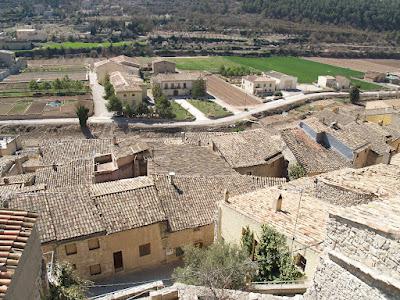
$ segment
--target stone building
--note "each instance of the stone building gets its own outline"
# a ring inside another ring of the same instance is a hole
[[[291,76],[280,72],[272,71],[268,71],[270,72],[265,72],[265,75],[275,79],[276,85],[276,89],[279,90],[293,90],[297,88],[297,84],[298,80],[297,77]]]
[[[237,133],[233,133],[212,137],[212,148],[223,157],[234,170],[241,174],[268,177],[285,177],[287,173],[287,162],[282,154],[283,144],[279,136],[274,135],[266,130],[262,129],[258,129]]]
[[[329,88],[337,90],[346,90],[350,88],[351,81],[347,78],[343,76],[333,76],[327,75],[329,76],[318,76],[318,86],[325,88]]]
[[[359,206],[331,211],[327,224],[327,237],[324,244],[325,249],[313,279],[313,283],[304,296],[305,299],[386,299],[398,299],[400,294],[400,259],[398,254],[400,250],[400,216],[397,212],[400,208],[400,200],[398,196],[393,198],[371,202]]]
[[[259,76],[257,75],[249,75],[244,77],[243,76],[241,86],[246,92],[247,93],[258,96],[263,96],[272,95],[276,90],[276,81],[274,78],[264,75]]]
[[[116,71],[109,74],[110,78],[110,82],[114,88],[115,94],[123,103],[127,103],[136,107],[147,97],[147,88],[142,79],[138,76],[127,73],[127,72]]]
[[[32,300],[40,300],[43,292],[47,289],[47,282],[46,275],[42,268],[42,254],[40,246],[40,241],[36,223],[38,216],[37,214],[23,211],[0,209],[0,224],[2,231],[0,238],[2,265],[0,276],[0,299],[11,300],[21,299]]]
[[[263,187],[283,183],[285,179],[272,179],[238,175],[205,177],[169,175],[157,175],[150,177],[144,177],[87,185],[79,185],[26,194],[22,193],[15,194],[9,202],[10,207],[19,209],[28,208],[38,212],[40,216],[38,223],[43,252],[53,252],[56,261],[69,261],[83,278],[96,279],[113,275],[120,272],[136,270],[140,268],[154,266],[180,259],[184,245],[196,245],[200,247],[210,245],[214,239],[214,221],[217,204],[223,197],[224,190],[229,190],[233,196]]]
[[[100,84],[103,84],[105,79],[107,75],[109,75],[114,72],[123,72],[135,76],[139,77],[139,69],[140,65],[133,62],[130,62],[123,58],[117,57],[116,58],[108,59],[104,60],[94,63],[94,70],[97,76],[97,79]]]
[[[169,73],[163,74],[161,73],[156,75],[151,78],[151,86],[159,85],[163,94],[168,97],[177,96],[190,96],[192,92],[193,83],[201,78],[207,80],[199,73],[191,73],[186,72],[182,73]]]
[[[152,69],[153,75],[156,75],[162,73],[175,73],[176,71],[176,64],[173,62],[161,59],[157,59],[152,62]]]
[[[22,29],[17,29],[16,32],[16,39],[19,41],[46,41],[47,39],[47,34],[43,31],[35,29],[29,28],[24,28]]]
[[[219,204],[218,233],[226,242],[240,243],[243,228],[247,226],[255,233],[255,240],[259,241],[262,224],[268,224],[286,236],[288,245],[299,266],[305,273],[307,281],[311,281],[323,254],[324,243],[331,243],[330,239],[326,237],[329,224],[329,214],[338,209],[346,210],[350,213],[358,207],[364,207],[367,215],[368,206],[385,201],[393,197],[399,192],[400,174],[396,166],[386,165],[377,165],[361,169],[345,169],[331,172],[312,177],[303,178],[278,186],[262,189],[249,193],[227,198]],[[381,210],[383,216],[390,215]],[[377,214],[375,220],[380,220]],[[358,255],[356,250],[354,255]]]

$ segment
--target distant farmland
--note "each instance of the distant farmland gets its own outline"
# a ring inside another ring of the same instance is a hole
[[[222,57],[218,56],[219,57],[177,58],[171,59],[177,63],[177,68],[184,70],[201,70],[213,72],[218,72],[221,65],[230,66],[246,66],[261,71],[265,71],[274,70],[298,77],[299,83],[309,83],[316,82],[319,75],[333,75],[331,76],[341,75],[350,78],[363,78],[364,73],[350,69],[330,65],[294,57],[284,57],[278,56],[258,58],[227,56]],[[353,82],[360,85],[362,89],[368,90],[379,89],[381,87],[372,83],[367,83],[357,80],[353,80]]]
[[[99,43],[79,42],[69,42],[57,43],[50,42],[43,44],[40,48],[59,49],[63,48],[66,49],[95,49],[101,47],[108,47],[111,45],[116,47],[133,44],[132,43],[134,42],[118,42],[114,43],[106,42]]]

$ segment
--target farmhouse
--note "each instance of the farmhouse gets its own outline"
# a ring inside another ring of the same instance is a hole
[[[159,59],[156,60],[152,62],[152,67],[153,75],[156,75],[162,73],[175,73],[176,71],[176,64],[173,62],[165,60]]]
[[[116,96],[125,103],[127,103],[134,106],[138,106],[147,96],[147,90],[146,86],[141,78],[126,72],[116,71],[109,74],[110,76],[110,83],[113,85]]]
[[[297,77],[292,76],[282,73],[274,71],[270,71],[265,73],[265,75],[275,79],[276,83],[276,89],[279,90],[292,90],[296,89],[298,80]]]
[[[359,205],[366,207],[372,203],[378,203],[394,196],[399,192],[400,174],[396,166],[386,165],[378,165],[360,169],[345,169],[323,174],[313,177],[302,178],[279,186],[271,187],[232,197],[226,197],[224,202],[220,203],[218,222],[218,233],[225,241],[240,244],[243,230],[248,226],[255,234],[255,241],[259,242],[262,224],[268,224],[286,236],[288,245],[300,268],[304,270],[307,277],[312,279],[323,250],[323,243],[331,244],[331,240],[326,240],[326,231],[329,213],[343,207],[350,210]]]
[[[105,79],[107,75],[109,75],[113,72],[124,72],[132,75],[139,76],[139,68],[135,65],[131,65],[123,62],[125,62],[125,61],[121,59],[114,60],[110,59],[106,59],[108,60],[105,60],[94,63],[94,70],[96,73],[98,82],[102,84],[103,84]]]
[[[239,133],[234,133],[217,136],[212,138],[212,148],[223,157],[234,170],[241,174],[268,177],[285,177],[287,173],[287,162],[282,153],[283,146],[280,137],[272,134],[266,130],[262,129],[258,129]]]
[[[242,78],[242,89],[243,89],[248,93],[254,95],[260,96],[271,95],[276,91],[276,81],[274,78],[264,75],[259,76],[257,75],[249,75]]]
[[[97,184],[65,187],[30,195],[18,193],[9,202],[10,207],[19,209],[30,208],[39,213],[38,226],[44,252],[54,251],[54,256],[57,261],[68,261],[73,265],[79,275],[85,278],[96,279],[144,267],[156,266],[163,263],[178,260],[183,253],[184,245],[209,246],[214,240],[214,218],[217,204],[223,197],[225,188],[234,195],[285,182],[285,179],[272,179],[238,175],[205,177],[169,175],[159,175],[150,177],[141,177]]]
[[[349,89],[350,87],[350,83],[351,83],[349,79],[343,76],[338,76],[334,77],[329,75],[330,76],[318,76],[318,86],[325,88],[331,88],[337,90],[342,90]]]
[[[201,78],[205,79],[201,73],[191,73],[186,72],[182,73],[164,73],[166,74],[161,73],[156,75],[151,78],[151,86],[159,85],[163,94],[168,97],[173,96],[187,96],[191,95],[193,83]]]
[[[24,28],[26,29],[17,29],[16,32],[16,39],[19,41],[46,41],[47,39],[47,34],[44,32],[39,30],[28,28]]]

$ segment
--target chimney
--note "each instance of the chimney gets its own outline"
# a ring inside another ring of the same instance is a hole
[[[186,135],[185,132],[181,132],[181,135],[182,143],[184,143],[186,139]]]
[[[275,212],[278,212],[282,210],[282,196],[283,195],[279,194],[279,197],[274,200],[272,204],[273,207],[272,207]]]
[[[9,184],[9,178],[5,177],[3,179],[4,184],[7,185]]]
[[[114,134],[112,139],[113,145],[117,146],[118,145],[117,138]]]
[[[175,172],[169,172],[168,175],[168,179],[170,184],[173,185],[174,183]]]
[[[229,192],[226,188],[224,191],[224,202],[226,203],[230,203],[229,200]]]
[[[58,168],[55,162],[54,164],[53,162],[52,167],[55,172],[57,172]]]

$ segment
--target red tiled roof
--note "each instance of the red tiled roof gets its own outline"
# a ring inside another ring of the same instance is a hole
[[[32,229],[38,217],[37,214],[25,211],[20,211],[0,209],[0,299],[4,299],[8,288],[11,283],[12,277],[18,265],[20,258],[32,231]]]

